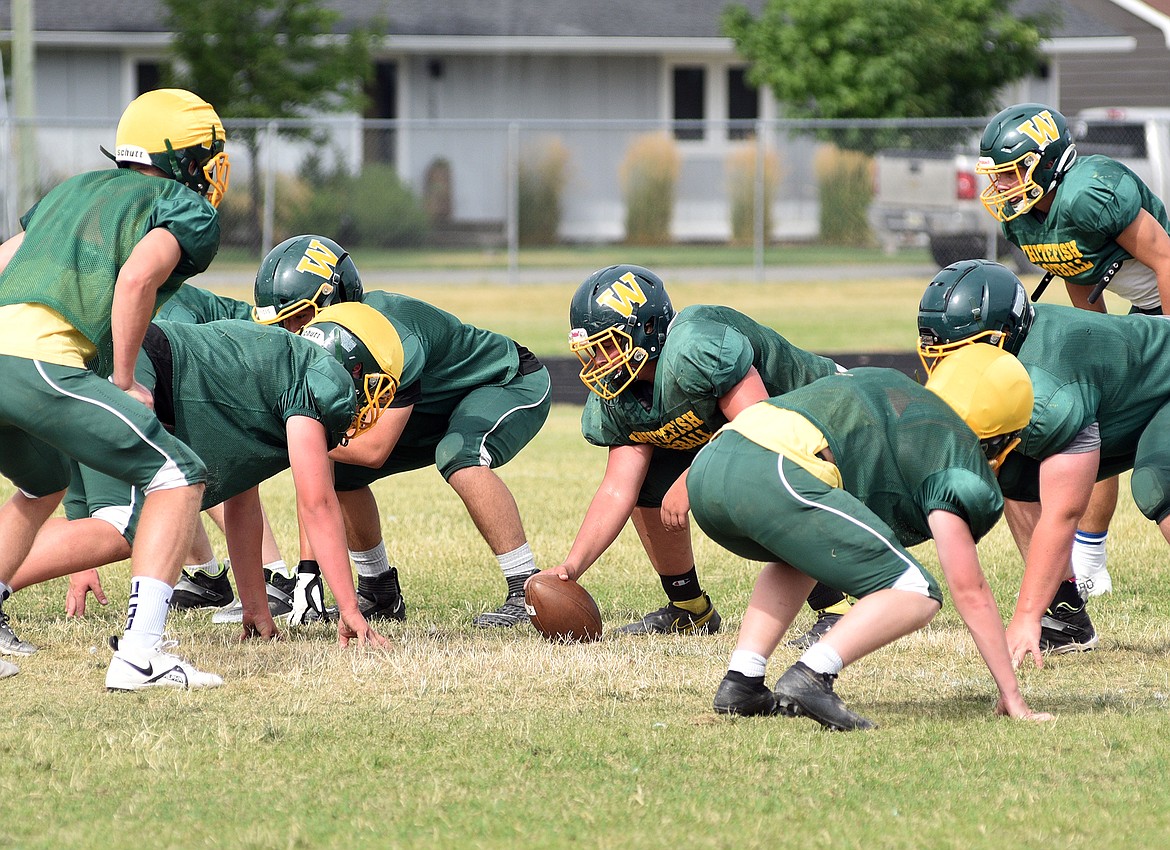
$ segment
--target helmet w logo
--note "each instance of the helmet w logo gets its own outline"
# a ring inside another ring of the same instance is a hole
[[[1018,131],[1026,135],[1041,147],[1060,138],[1060,132],[1054,119],[1049,110],[1043,110],[1017,127]]]
[[[636,308],[647,303],[648,298],[634,274],[628,272],[599,294],[596,299],[596,303],[600,306],[611,309],[628,319],[634,312]]]
[[[303,255],[297,264],[296,270],[313,274],[327,280],[331,280],[335,272],[339,256],[318,240],[313,238],[310,242]]]

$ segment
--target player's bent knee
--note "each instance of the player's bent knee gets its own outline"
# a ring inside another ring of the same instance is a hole
[[[1144,516],[1153,521],[1159,523],[1170,515],[1170,471],[1148,467],[1134,469],[1131,479],[1131,490],[1135,503]]]
[[[478,453],[469,451],[463,435],[458,433],[448,433],[439,443],[435,451],[435,463],[438,470],[445,480],[449,482],[453,474],[465,468],[489,465],[480,458]]]

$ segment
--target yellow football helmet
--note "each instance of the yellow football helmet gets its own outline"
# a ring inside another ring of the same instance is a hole
[[[301,333],[303,337],[323,347],[345,368],[354,382],[358,400],[358,411],[347,439],[351,439],[372,428],[393,400],[398,388],[404,364],[404,352],[400,337],[392,323],[373,307],[357,302],[344,302],[321,309]]]
[[[937,363],[925,386],[947,402],[979,438],[993,470],[998,470],[1004,459],[1019,443],[1019,433],[1029,422],[1034,401],[1032,385],[1025,367],[1015,356],[993,345],[967,345],[955,351]]]
[[[224,149],[226,136],[221,120],[211,105],[193,93],[180,89],[159,89],[140,95],[126,107],[117,126],[115,151],[112,157],[121,167],[133,163],[158,167],[169,177],[205,196],[213,206],[219,206],[228,188],[230,167],[228,156]]]

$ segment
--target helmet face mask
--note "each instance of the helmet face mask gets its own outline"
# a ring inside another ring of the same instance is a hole
[[[357,413],[346,437],[347,441],[373,428],[392,403],[398,388],[404,362],[404,354],[400,338],[394,326],[374,308],[360,303],[343,303],[328,307],[320,311],[302,331],[301,336],[325,348],[346,370],[354,384],[357,397]]]
[[[1007,352],[985,345],[966,346],[941,362],[926,383],[926,387],[945,401],[966,423],[980,441],[980,446],[994,473],[998,471],[1007,455],[1019,445],[1021,431],[1030,421],[1034,400],[1032,384],[1026,369],[1020,361]]]
[[[227,192],[230,172],[230,162],[224,149],[226,137],[222,123],[212,107],[193,93],[178,89],[162,89],[148,92],[135,99],[124,111],[118,125],[113,158],[121,168],[136,164],[157,167],[169,178],[181,183],[207,198],[213,206],[218,206]]]
[[[286,240],[271,250],[261,263],[255,279],[253,320],[262,324],[281,324],[295,332],[312,320],[321,309],[340,303],[361,301],[364,291],[360,275],[348,253],[334,241],[322,236],[302,235]]]
[[[1055,190],[1063,175],[1076,159],[1076,151],[1067,122],[1062,114],[1041,104],[1021,104],[1004,109],[992,119],[983,133],[975,171],[988,177],[989,183],[980,196],[980,200],[991,215],[1001,222],[1009,221],[1028,212],[1048,193]]]
[[[575,293],[570,306],[569,347],[583,365],[578,377],[590,390],[605,400],[613,400],[636,380],[646,366],[660,355],[674,311],[661,279],[648,269],[630,265],[616,265],[597,271],[584,281]]]
[[[942,359],[965,347],[979,343],[989,344],[1018,355],[1034,319],[1035,311],[1021,282],[1010,270],[1000,264],[985,260],[964,260],[942,269],[929,284],[920,301],[918,320],[919,336],[918,353],[928,375],[932,374]]]

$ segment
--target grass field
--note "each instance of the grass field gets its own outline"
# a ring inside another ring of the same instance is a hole
[[[30,588],[5,604],[22,636],[43,648],[20,663],[22,674],[0,683],[5,711],[0,724],[0,848],[463,848],[1016,848],[1162,848],[1170,833],[1165,777],[1170,771],[1170,590],[1163,579],[1167,545],[1124,495],[1109,543],[1116,592],[1090,605],[1102,641],[1097,651],[1021,672],[1025,695],[1033,707],[1057,713],[1054,724],[1034,725],[993,718],[994,687],[958,617],[948,605],[930,627],[846,669],[837,689],[854,708],[881,724],[874,733],[830,734],[804,718],[719,718],[710,710],[756,571],[695,533],[699,572],[725,618],[717,636],[606,640],[590,646],[551,646],[527,626],[508,632],[475,631],[470,616],[500,601],[500,572],[457,499],[432,469],[376,484],[388,547],[402,574],[410,619],[386,629],[394,644],[389,651],[341,651],[327,626],[296,630],[280,643],[239,645],[232,626],[212,626],[206,613],[174,615],[168,629],[189,659],[226,677],[226,687],[206,692],[105,694],[106,637],[122,627],[128,584],[125,564],[103,571],[112,604],[77,621],[64,620],[62,583]],[[516,496],[541,566],[553,565],[566,552],[604,465],[604,453],[580,440],[577,408],[558,405],[538,438],[501,472]],[[913,335],[913,306],[924,282],[884,282],[881,295],[845,285],[794,306],[796,288],[773,293],[775,325],[810,347],[818,347],[811,310],[848,316],[855,350],[865,350],[896,319]],[[629,529],[582,581],[598,601],[608,631],[661,604],[661,589]],[[1005,615],[1018,585],[1020,562],[1002,523],[979,547]],[[261,488],[286,558],[297,559],[291,487],[286,473]],[[451,290],[464,318],[497,327],[483,317],[499,309],[489,294]],[[799,654],[782,646],[770,666],[769,683]],[[559,325],[567,295],[534,306]],[[752,295],[753,315],[769,309],[765,292]],[[887,293],[910,299],[909,309],[886,305]],[[929,545],[915,551],[940,576]],[[808,323],[807,340],[788,329]],[[694,300],[726,300],[695,291]]]

